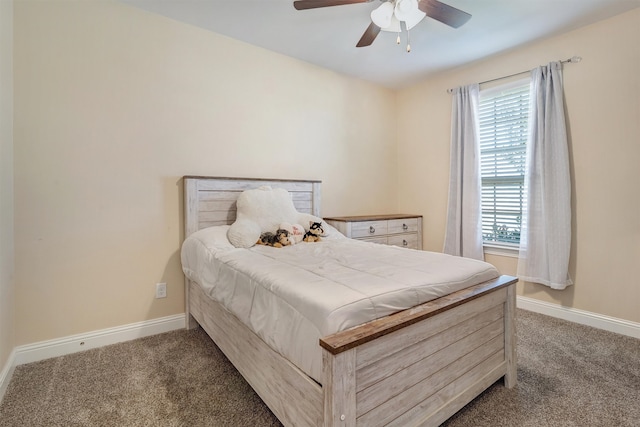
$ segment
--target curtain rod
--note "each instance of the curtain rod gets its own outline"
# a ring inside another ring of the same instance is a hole
[[[528,73],[532,70],[525,70],[527,71],[523,71],[508,75],[480,82],[477,84],[484,84],[504,79],[508,78],[527,73]],[[581,61],[582,57],[578,56],[574,56],[568,59],[559,61],[561,63],[576,63]],[[449,93],[453,93],[453,89],[447,89],[448,94]]]

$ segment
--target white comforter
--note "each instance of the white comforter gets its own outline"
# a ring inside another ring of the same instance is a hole
[[[200,230],[185,239],[182,250],[182,266],[187,277],[201,285],[207,294],[218,301],[273,348],[317,381],[321,382],[322,368],[321,351],[318,342],[320,337],[411,307],[498,276],[498,271],[489,263],[437,253],[413,250],[347,239],[334,230],[331,237],[315,243],[303,243],[283,248],[257,246],[247,249],[234,248],[226,238],[227,225]]]

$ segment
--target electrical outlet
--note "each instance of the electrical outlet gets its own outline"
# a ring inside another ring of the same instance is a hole
[[[167,295],[166,283],[157,283],[156,286],[156,293],[155,297],[158,298],[165,298]]]

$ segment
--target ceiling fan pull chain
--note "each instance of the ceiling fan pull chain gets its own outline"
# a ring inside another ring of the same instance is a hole
[[[409,29],[407,29],[407,45],[406,49],[407,53],[411,52],[410,39]]]
[[[397,44],[399,45],[401,41],[400,34],[400,33],[399,31],[397,36],[396,43]]]

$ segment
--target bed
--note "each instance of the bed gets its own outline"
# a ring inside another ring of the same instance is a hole
[[[315,378],[275,350],[221,303],[211,297],[204,287],[185,275],[186,320],[188,328],[202,327],[282,423],[286,426],[378,426],[439,425],[500,378],[509,389],[516,384],[515,315],[515,277],[501,276],[467,287],[407,309],[321,337],[317,343],[321,357],[320,374]],[[297,211],[320,217],[321,185],[320,181],[247,179],[185,176],[184,181],[185,238],[208,227],[231,225],[236,219],[236,200],[243,191],[263,186],[282,187],[290,193]]]

